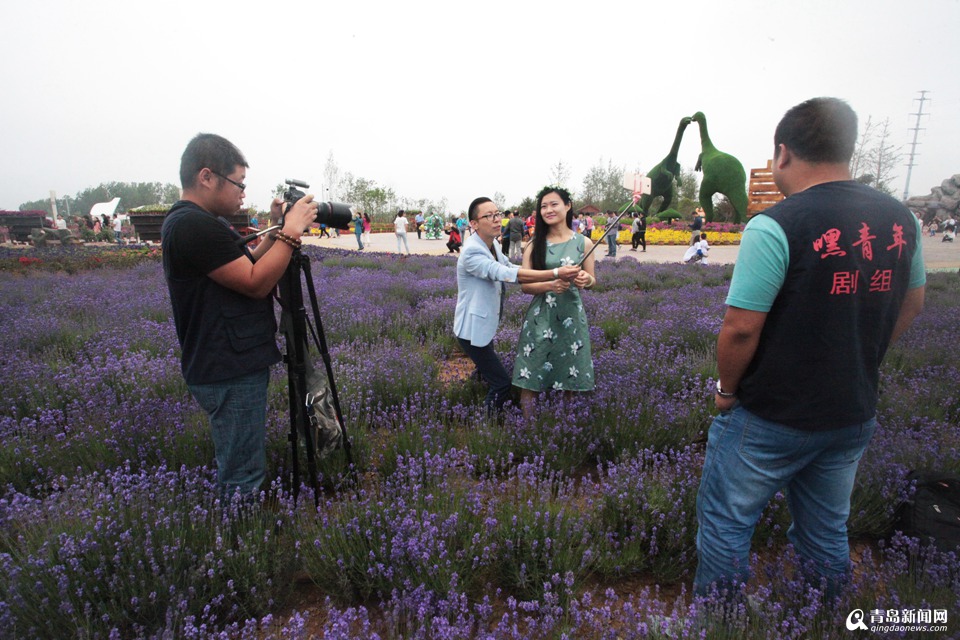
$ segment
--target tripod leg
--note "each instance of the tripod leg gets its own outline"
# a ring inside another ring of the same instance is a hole
[[[295,502],[299,495],[300,484],[299,461],[297,442],[301,434],[303,434],[307,460],[307,467],[317,506],[320,496],[313,439],[305,409],[306,393],[306,357],[307,347],[306,314],[303,302],[302,279],[302,265],[306,258],[296,249],[279,284],[280,301],[282,306],[281,330],[285,335],[286,342],[291,426],[290,436],[292,453],[293,491]]]
[[[298,444],[299,440],[298,434],[297,419],[295,415],[296,398],[294,396],[296,386],[293,369],[290,365],[290,355],[288,346],[288,352],[285,357],[288,371],[288,401],[290,424],[290,430],[288,434],[288,438],[291,448],[291,488],[295,505],[298,501],[300,489],[300,477]]]

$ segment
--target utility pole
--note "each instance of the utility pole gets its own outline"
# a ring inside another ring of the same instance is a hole
[[[924,102],[927,101],[926,94],[930,92],[924,89],[919,92],[921,97],[913,100],[921,102],[917,113],[912,113],[908,115],[916,116],[916,121],[915,126],[911,129],[907,129],[913,131],[913,140],[911,144],[911,149],[907,166],[908,170],[903,197],[904,202],[908,199],[912,169],[915,165],[916,148],[919,143],[917,140],[919,132],[924,129],[920,127],[921,117],[929,114],[923,113]]]

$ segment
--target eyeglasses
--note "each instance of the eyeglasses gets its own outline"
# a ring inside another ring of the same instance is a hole
[[[490,219],[497,220],[503,218],[503,213],[499,212],[495,212],[497,213],[493,213],[481,216],[478,216],[477,220]]]
[[[211,173],[220,177],[239,188],[240,190],[245,192],[246,186],[245,184],[231,179],[230,178],[215,171],[211,170]]]

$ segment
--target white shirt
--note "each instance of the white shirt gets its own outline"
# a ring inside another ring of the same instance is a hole
[[[703,264],[707,264],[707,257],[710,248],[706,239],[702,239],[690,246],[685,253],[683,259],[686,262],[692,259],[697,255],[698,251],[702,254],[700,260]]]
[[[406,218],[401,216],[396,218],[394,222],[395,228],[397,234],[406,234],[406,230],[408,225],[408,222]]]

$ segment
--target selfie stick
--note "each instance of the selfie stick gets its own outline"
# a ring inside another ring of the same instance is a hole
[[[582,267],[587,258],[591,255],[613,229],[618,229],[620,220],[626,213],[628,209],[639,201],[641,194],[640,192],[634,192],[632,202],[628,203],[615,219],[613,224],[607,223],[606,229],[600,238],[594,243],[592,248],[585,255],[583,259],[579,262],[577,266]]]

